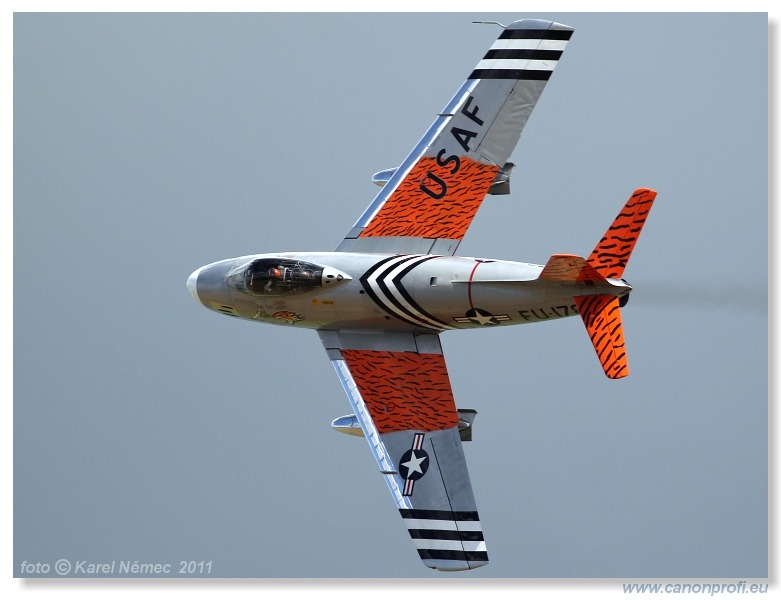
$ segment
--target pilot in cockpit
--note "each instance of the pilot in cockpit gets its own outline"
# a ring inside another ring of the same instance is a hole
[[[270,292],[273,286],[274,282],[283,280],[283,274],[281,270],[277,268],[270,268],[268,271],[267,278],[268,280],[264,287],[264,292]]]

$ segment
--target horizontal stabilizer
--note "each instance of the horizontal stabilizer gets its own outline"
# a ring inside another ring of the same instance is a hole
[[[592,252],[587,261],[592,265],[606,278],[620,278],[627,264],[657,194],[653,189],[641,188],[634,192]]]
[[[603,369],[608,378],[615,379],[626,377],[629,373],[619,302],[619,297],[604,295],[595,295],[591,296],[580,296],[573,298],[576,304]]]
[[[600,283],[609,283],[618,287],[616,280],[621,278],[657,194],[653,189],[640,188],[635,190],[587,259],[565,255],[553,255],[540,275],[540,279],[556,282],[576,281],[597,287]],[[592,290],[591,295],[580,295],[573,298],[585,325],[600,362],[607,377],[614,379],[626,377],[629,373],[620,307],[627,300],[630,287],[622,280],[626,290],[618,294],[603,294],[601,290]]]

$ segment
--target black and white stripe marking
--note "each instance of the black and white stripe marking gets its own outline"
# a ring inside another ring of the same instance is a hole
[[[558,29],[505,29],[470,75],[468,79],[511,79],[548,81],[573,32],[572,30]]]
[[[471,562],[487,562],[488,558],[480,521],[476,511],[465,511],[457,512],[434,510],[410,509],[401,509],[400,513],[414,543],[421,559],[464,561]]]
[[[402,280],[409,272],[422,263],[437,257],[417,255],[413,256],[392,256],[377,263],[365,273],[360,279],[363,288],[376,304],[391,315],[403,321],[413,325],[435,330],[454,329],[450,325],[425,311],[412,297],[402,284]]]

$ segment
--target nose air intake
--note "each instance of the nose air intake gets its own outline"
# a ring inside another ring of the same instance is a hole
[[[197,282],[199,274],[202,268],[199,268],[190,275],[187,280],[187,288],[190,293],[195,300],[199,303],[201,303],[197,290]]]
[[[196,302],[210,309],[221,310],[214,307],[230,304],[229,297],[225,280],[226,275],[235,261],[220,261],[202,266],[193,272],[187,279],[187,288]]]

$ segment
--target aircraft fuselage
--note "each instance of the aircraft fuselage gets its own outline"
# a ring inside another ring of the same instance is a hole
[[[243,256],[206,265],[193,273],[188,280],[188,288],[195,298],[206,307],[231,316],[273,324],[318,329],[371,329],[391,331],[440,331],[537,322],[578,315],[573,297],[600,294],[623,296],[632,288],[622,280],[608,279],[605,285],[582,282],[559,283],[539,279],[544,266],[512,261],[451,256],[380,254],[335,252],[326,253],[290,252]]]

